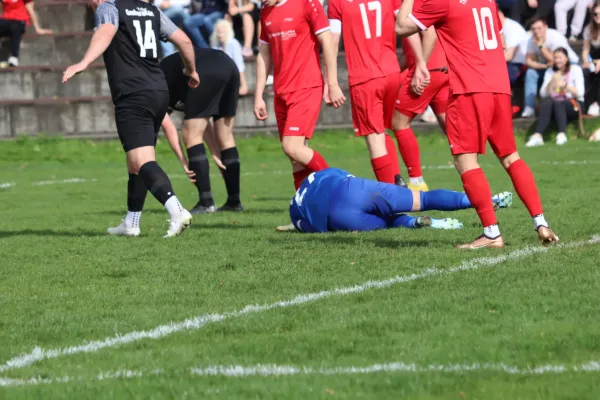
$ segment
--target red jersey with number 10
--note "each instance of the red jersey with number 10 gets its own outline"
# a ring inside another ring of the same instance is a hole
[[[356,85],[372,79],[386,76],[400,71],[396,50],[395,13],[399,8],[400,0],[328,0],[328,18],[342,21],[342,32],[348,67],[349,81],[350,85]]]
[[[502,30],[495,1],[491,0],[416,0],[412,12],[409,16],[418,27],[424,30],[431,26],[435,27],[439,41],[443,48],[448,62],[449,72],[449,82],[451,95],[482,92],[511,94],[507,68],[502,45],[501,36]]]
[[[322,86],[324,83],[320,64],[319,45],[316,35],[329,29],[329,23],[322,6],[319,0],[283,0],[274,6],[265,6],[261,13],[261,30],[260,41],[261,45],[269,45],[274,69],[274,90],[276,94],[282,94],[308,88]]]

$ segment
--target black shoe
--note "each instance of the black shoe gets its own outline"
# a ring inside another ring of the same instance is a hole
[[[400,174],[399,174],[394,177],[395,181],[395,185],[405,187],[407,187],[407,185],[405,181],[403,179]]]
[[[233,204],[225,203],[222,207],[218,208],[217,212],[240,212],[244,211],[244,209],[241,203]]]
[[[190,209],[190,213],[194,215],[201,214],[206,214],[213,213],[217,212],[217,208],[214,204],[210,206],[203,206],[198,203],[191,211]]]

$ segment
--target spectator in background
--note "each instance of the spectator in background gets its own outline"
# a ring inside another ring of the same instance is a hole
[[[238,68],[240,75],[240,82],[239,95],[242,96],[246,95],[248,91],[247,83],[245,75],[245,65],[242,52],[242,48],[239,42],[234,37],[233,28],[231,22],[225,19],[221,19],[216,22],[214,31],[210,38],[211,46],[214,49],[220,50],[226,53],[235,63]]]
[[[555,0],[516,0],[516,1],[511,11],[510,17],[524,26],[530,18],[540,18],[547,21],[551,15],[554,8]]]
[[[570,10],[574,8],[574,13],[571,21],[569,42],[575,42],[582,31],[586,16],[588,7],[593,4],[593,0],[557,0],[557,1],[554,7],[556,28],[562,35],[567,36],[567,15]]]
[[[553,67],[547,69],[544,75],[544,79],[540,92],[542,99],[539,118],[536,125],[536,131],[526,143],[526,147],[536,147],[544,144],[543,135],[553,118],[559,132],[556,138],[556,145],[563,145],[568,141],[565,133],[568,120],[577,119],[583,103],[585,89],[583,72],[580,66],[570,62],[567,49],[560,47],[553,52]]]
[[[154,5],[160,9],[177,27],[182,27],[184,22],[186,21],[189,16],[189,9],[191,4],[191,0],[155,0]],[[160,41],[163,55],[165,58],[176,51],[175,46],[170,42],[164,42]]]
[[[0,0],[2,12],[0,16],[0,37],[9,37],[11,44],[11,55],[6,62],[0,63],[0,67],[10,66],[15,67],[19,65],[19,56],[21,40],[27,26],[33,24],[36,34],[41,35],[45,35],[52,34],[52,30],[41,28],[34,7],[34,2],[31,0]]]
[[[592,18],[590,24],[584,29],[583,34],[584,41],[583,45],[582,58],[584,73],[586,76],[586,82],[588,89],[586,96],[586,103],[589,116],[600,116],[600,51],[600,5],[596,4],[592,9]]]
[[[228,12],[231,17],[234,24],[241,24],[243,33],[243,46],[242,53],[244,57],[250,57],[254,55],[252,48],[252,44],[255,36],[255,27],[260,17],[260,11],[255,3],[250,0],[229,0],[229,7]]]
[[[566,37],[554,29],[550,29],[544,19],[536,17],[531,24],[532,37],[528,39],[527,49],[526,64],[528,68],[525,75],[525,90],[524,109],[521,117],[533,117],[535,113],[536,96],[539,88],[543,81],[544,73],[548,67],[552,66],[554,58],[553,52],[559,48],[563,47],[567,51],[569,60],[573,64],[577,64],[579,60],[578,56],[571,48]]]
[[[228,0],[201,0],[201,8],[199,12],[192,15],[184,21],[184,27],[194,45],[199,48],[210,48],[203,34],[205,33],[209,38],[212,34],[216,23],[219,19],[223,19],[228,9]]]
[[[509,18],[506,18],[503,12],[499,10],[499,16],[502,24],[505,46],[504,52],[510,79],[511,87],[522,74],[524,63],[525,65],[527,43],[529,36],[523,27],[517,22]]]

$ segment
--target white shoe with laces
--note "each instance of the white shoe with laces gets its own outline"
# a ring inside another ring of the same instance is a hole
[[[561,132],[557,134],[556,139],[556,145],[561,146],[567,143],[568,139],[565,133]]]
[[[178,216],[169,220],[170,224],[169,229],[164,237],[165,238],[175,237],[180,235],[191,225],[192,219],[192,215],[188,211],[184,209]]]
[[[525,146],[530,148],[531,147],[537,147],[542,146],[544,145],[544,141],[542,136],[538,134],[533,134],[526,143]]]
[[[535,109],[531,107],[527,106],[526,106],[523,111],[521,115],[522,118],[527,118],[534,117],[535,115]]]
[[[595,102],[589,106],[588,111],[588,115],[595,117],[600,116],[600,107],[597,102]]]
[[[13,56],[9,57],[7,62],[10,67],[18,67],[19,65],[19,59],[16,57]]]
[[[125,222],[125,220],[121,220],[121,222],[118,226],[114,227],[110,227],[107,229],[107,233],[114,236],[132,236],[137,237],[140,233],[140,227],[128,227]]]

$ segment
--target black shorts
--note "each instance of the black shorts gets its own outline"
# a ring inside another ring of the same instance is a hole
[[[115,104],[115,117],[118,134],[124,149],[126,152],[141,147],[156,145],[159,130],[168,108],[169,98],[169,92],[165,91],[140,91],[120,98]]]
[[[236,67],[225,69],[211,79],[202,79],[197,89],[189,89],[185,103],[184,119],[207,118],[213,117],[216,120],[223,117],[234,117],[237,111],[240,83],[240,75]]]

